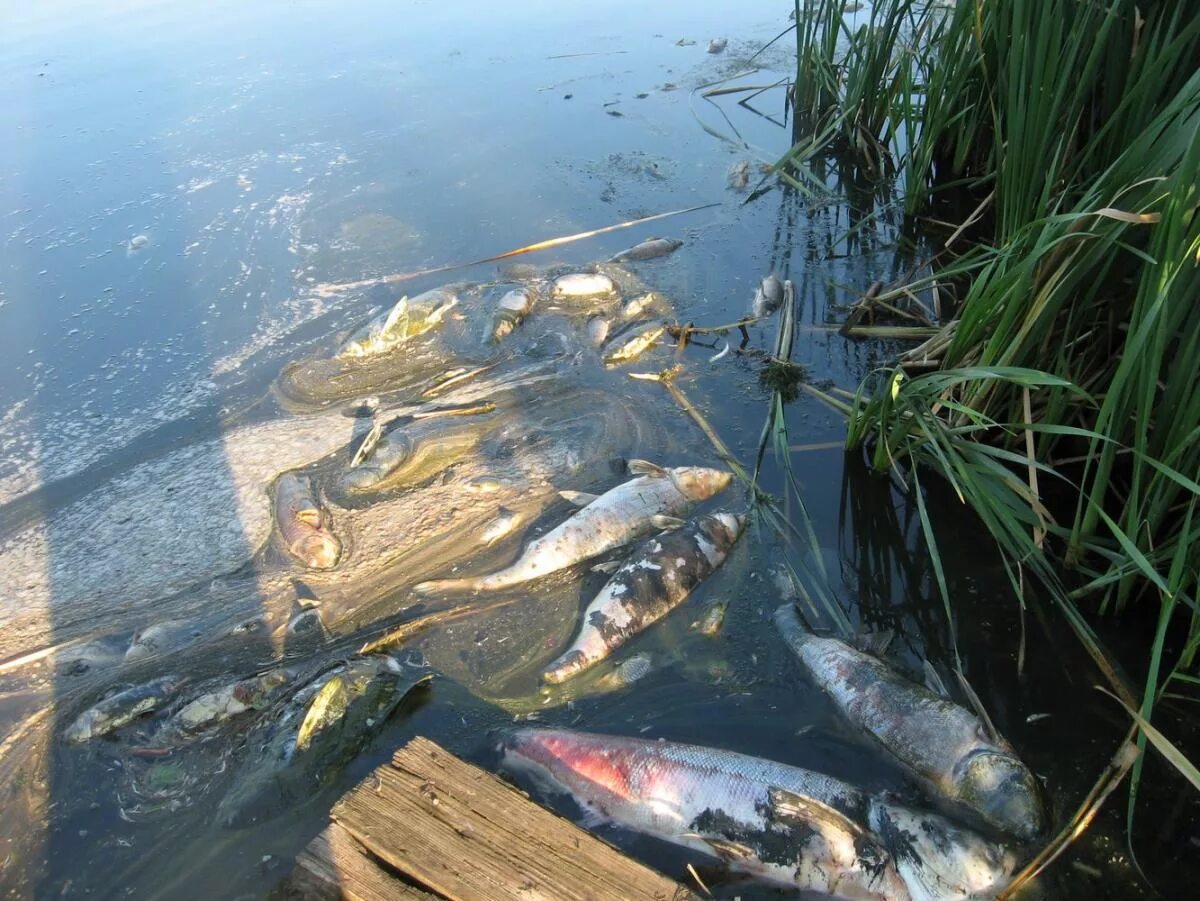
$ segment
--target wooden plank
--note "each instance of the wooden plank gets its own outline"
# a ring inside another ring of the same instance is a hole
[[[654,899],[660,901],[693,897],[687,890],[653,870],[630,859],[567,820],[543,808],[495,776],[462,761],[429,740],[418,737],[396,752],[391,766],[383,766],[335,805],[332,817],[372,853],[423,886],[456,901],[499,901],[503,899]]]
[[[436,901],[436,897],[406,883],[389,873],[356,841],[344,827],[334,823],[321,832],[297,857],[296,866],[287,887],[286,897],[306,901],[332,901],[339,898],[348,901]]]

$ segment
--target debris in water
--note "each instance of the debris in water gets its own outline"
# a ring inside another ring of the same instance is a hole
[[[708,54],[719,54],[727,47],[727,38],[722,37],[710,40],[707,50]]]

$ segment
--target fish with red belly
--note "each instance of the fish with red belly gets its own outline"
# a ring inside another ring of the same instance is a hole
[[[935,814],[916,811],[882,800],[826,775],[725,750],[669,742],[600,735],[557,729],[524,729],[507,735],[501,745],[504,769],[529,777],[539,788],[571,795],[586,812],[585,825],[615,824],[723,859],[732,871],[794,890],[812,890],[843,898],[937,899],[986,896],[1002,888],[1016,861],[1001,848]]]
[[[549,683],[561,683],[605,658],[630,638],[664,617],[721,564],[742,533],[746,522],[746,516],[722,512],[696,518],[680,529],[645,541],[635,549],[586,609],[580,630],[572,646],[543,672],[542,678]]]

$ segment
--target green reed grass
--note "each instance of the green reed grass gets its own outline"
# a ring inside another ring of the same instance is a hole
[[[1130,705],[1147,724],[1161,698],[1200,700],[1198,576],[1200,572],[1200,303],[1200,19],[1174,0],[960,0],[953,10],[910,0],[876,0],[865,28],[851,32],[837,2],[820,0],[797,30],[797,95],[821,118],[796,144],[810,160],[825,149],[849,150],[867,171],[898,170],[906,212],[920,216],[940,191],[964,190],[986,213],[970,232],[976,247],[949,265],[966,286],[964,298],[921,363],[939,368],[909,379],[900,369],[874,374],[861,385],[850,414],[848,446],[866,448],[876,469],[895,469],[911,485],[947,608],[937,549],[920,490],[920,479],[937,473],[976,511],[1003,551],[1017,592],[1032,578],[1050,596],[1120,695],[1133,700],[1089,622],[1089,616],[1138,604],[1157,622],[1140,699]],[[1038,495],[1049,484],[1071,501],[1050,512]],[[1142,765],[1139,757],[1131,777],[1135,796]]]

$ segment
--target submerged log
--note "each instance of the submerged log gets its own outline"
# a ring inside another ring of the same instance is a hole
[[[418,897],[409,886],[384,868],[442,897],[464,901],[539,897],[573,899],[630,898],[667,900],[693,897],[685,888],[623,854],[565,819],[535,804],[526,795],[489,773],[465,762],[420,736],[396,752],[391,764],[382,766],[339,801],[332,811],[334,823],[299,856],[292,884],[308,898]],[[380,874],[365,873],[366,865],[376,866]]]

